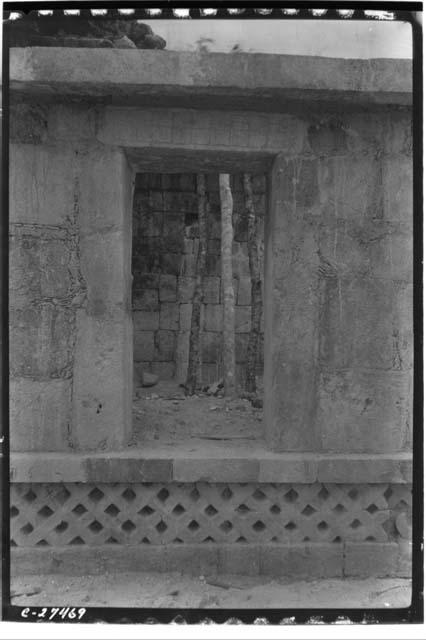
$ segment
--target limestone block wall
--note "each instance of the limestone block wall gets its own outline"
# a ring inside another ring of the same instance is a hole
[[[193,295],[197,270],[197,257],[199,248],[198,209],[195,174],[138,174],[136,178],[133,213],[133,250],[132,254],[134,342],[134,360],[139,368],[159,374],[160,379],[176,378],[180,382],[186,381]],[[221,283],[221,231],[218,174],[207,174],[206,195],[208,204],[207,225],[208,240],[206,274],[203,283],[202,333],[201,337],[202,379],[206,384],[222,378],[222,319],[223,313]],[[234,287],[236,303],[236,349],[237,377],[242,383],[244,375],[250,326],[251,303],[251,286],[247,246],[247,219],[244,207],[242,175],[233,175],[232,182],[234,209]],[[263,258],[263,225],[266,204],[265,175],[253,176],[254,204],[258,218],[261,258]],[[259,352],[259,374],[263,374],[263,340]]]

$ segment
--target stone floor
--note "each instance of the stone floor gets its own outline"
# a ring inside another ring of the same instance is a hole
[[[326,579],[307,581],[293,581],[283,578],[272,579],[267,576],[252,577],[232,575],[191,577],[177,573],[134,573],[91,575],[76,577],[53,575],[23,576],[14,578],[12,582],[12,604],[20,606],[63,606],[98,607],[221,608],[390,608],[408,607],[411,599],[411,581],[406,579],[381,578],[351,579]]]

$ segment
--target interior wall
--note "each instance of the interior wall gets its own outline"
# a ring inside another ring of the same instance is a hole
[[[181,383],[186,380],[193,295],[197,270],[197,256],[199,247],[198,210],[195,174],[137,174],[133,211],[133,289],[134,359],[138,369],[155,373],[162,379],[176,378]],[[221,288],[221,230],[218,174],[208,174],[206,184],[208,207],[207,236],[208,240],[206,272],[203,282],[202,333],[202,382],[206,384],[216,381],[222,376],[222,318],[223,312]],[[234,203],[234,234],[233,257],[234,287],[236,299],[236,347],[237,379],[242,382],[245,371],[251,312],[251,288],[247,244],[247,221],[245,212],[242,175],[233,175],[231,184]],[[263,224],[265,209],[265,176],[259,175],[253,177],[254,204],[258,217],[263,248]],[[258,373],[263,373],[263,328],[259,350]]]

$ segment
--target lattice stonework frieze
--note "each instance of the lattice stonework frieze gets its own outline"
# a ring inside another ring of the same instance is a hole
[[[11,526],[12,544],[18,546],[50,546],[119,544],[124,545],[190,543],[284,543],[365,541],[382,542],[408,536],[411,519],[411,487],[404,485],[374,484],[237,484],[207,483],[75,484],[15,484],[11,486]]]

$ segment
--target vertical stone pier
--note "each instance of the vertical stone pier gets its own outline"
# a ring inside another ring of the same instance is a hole
[[[10,298],[11,328],[11,449],[17,451],[103,450],[118,448],[126,444],[131,430],[132,359],[131,285],[131,218],[133,175],[122,150],[101,145],[93,138],[93,120],[84,108],[55,106],[48,109],[19,104],[11,113],[10,176],[11,270]]]
[[[412,197],[411,120],[406,114],[395,112],[378,116],[345,115],[338,129],[334,125],[312,126],[308,129],[309,155],[295,159],[277,155],[272,171],[269,225],[266,236],[265,409],[266,436],[269,447],[276,451],[308,451],[354,453],[395,453],[411,450],[412,380]]]

